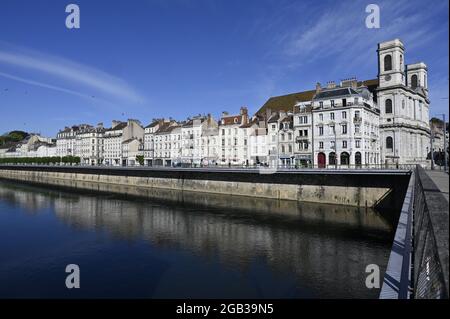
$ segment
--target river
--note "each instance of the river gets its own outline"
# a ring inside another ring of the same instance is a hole
[[[237,197],[220,198],[217,194],[213,200],[189,193],[189,201],[175,202],[163,200],[143,199],[110,193],[82,192],[70,189],[40,186],[0,180],[0,298],[377,298],[380,290],[366,288],[366,265],[377,264],[383,275],[388,259],[396,226],[389,217],[373,210],[360,208]],[[77,264],[80,270],[80,289],[68,289],[64,283],[68,275],[65,271],[67,264]]]

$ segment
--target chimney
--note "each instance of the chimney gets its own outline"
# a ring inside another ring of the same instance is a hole
[[[247,107],[243,106],[240,110],[240,114],[242,115],[242,122],[240,123],[244,124],[247,124],[249,122],[248,111]]]
[[[327,87],[328,89],[332,89],[336,87],[335,83],[334,81],[331,81],[327,82]]]
[[[316,93],[322,92],[321,91],[321,86],[320,82],[317,82],[316,85]]]
[[[103,123],[101,122],[97,124],[97,128],[98,128],[102,129],[103,127]]]
[[[225,111],[222,112],[222,117],[225,117],[229,115],[229,113]]]
[[[112,128],[113,128],[119,124],[120,122],[121,121],[113,120],[112,123]]]

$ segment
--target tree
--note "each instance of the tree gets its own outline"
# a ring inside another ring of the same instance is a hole
[[[137,154],[136,159],[141,166],[145,165],[144,164],[144,156],[142,155],[138,155]]]

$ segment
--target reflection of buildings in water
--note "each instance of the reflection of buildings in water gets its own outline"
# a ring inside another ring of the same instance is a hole
[[[53,198],[49,195],[51,194],[43,192],[44,193],[29,192],[25,191],[22,187],[18,186],[14,183],[0,181],[0,200],[14,205],[18,205],[22,209],[29,214],[35,214],[42,210],[52,207]]]
[[[143,237],[157,247],[163,247],[187,249],[198,255],[213,257],[217,255],[223,263],[238,266],[243,270],[248,269],[257,258],[262,258],[274,269],[281,273],[288,271],[294,273],[303,286],[308,285],[315,288],[319,285],[328,286],[324,291],[334,292],[330,297],[349,294],[348,280],[361,281],[361,289],[366,289],[364,285],[366,265],[374,263],[380,265],[386,265],[393,231],[391,226],[377,213],[350,207],[311,204],[291,202],[287,203],[271,200],[259,200],[255,206],[261,210],[250,212],[248,202],[256,199],[241,198],[222,199],[230,204],[231,209],[216,209],[198,208],[188,205],[161,205],[142,200],[130,201],[119,199],[114,196],[88,196],[72,194],[69,198],[62,193],[52,199],[56,215],[65,222],[76,228],[106,229],[114,235],[126,240],[131,240]],[[31,202],[36,203],[48,202],[50,194],[40,194],[33,191],[14,191],[11,195],[6,188],[0,187],[0,198],[8,197],[21,205]],[[219,198],[216,194],[209,202],[217,203],[220,208]],[[205,201],[205,197],[200,197],[199,202]]]

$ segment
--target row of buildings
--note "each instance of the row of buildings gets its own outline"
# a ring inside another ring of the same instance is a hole
[[[239,113],[233,115],[223,112],[217,121],[210,115],[198,115],[183,121],[176,121],[172,119],[155,119],[145,127],[137,120],[113,121],[111,127],[80,125],[64,128],[57,135],[53,151],[56,156],[79,156],[83,164],[94,165],[143,165],[148,166],[219,165],[232,166],[258,165],[295,167],[372,166],[383,164],[426,164],[427,155],[430,151],[429,98],[428,94],[427,67],[424,63],[405,64],[404,45],[399,39],[378,44],[378,78],[360,81],[355,78],[346,79],[337,83],[330,81],[324,86],[317,82],[315,89],[271,98],[251,117],[246,107],[242,107]]]

